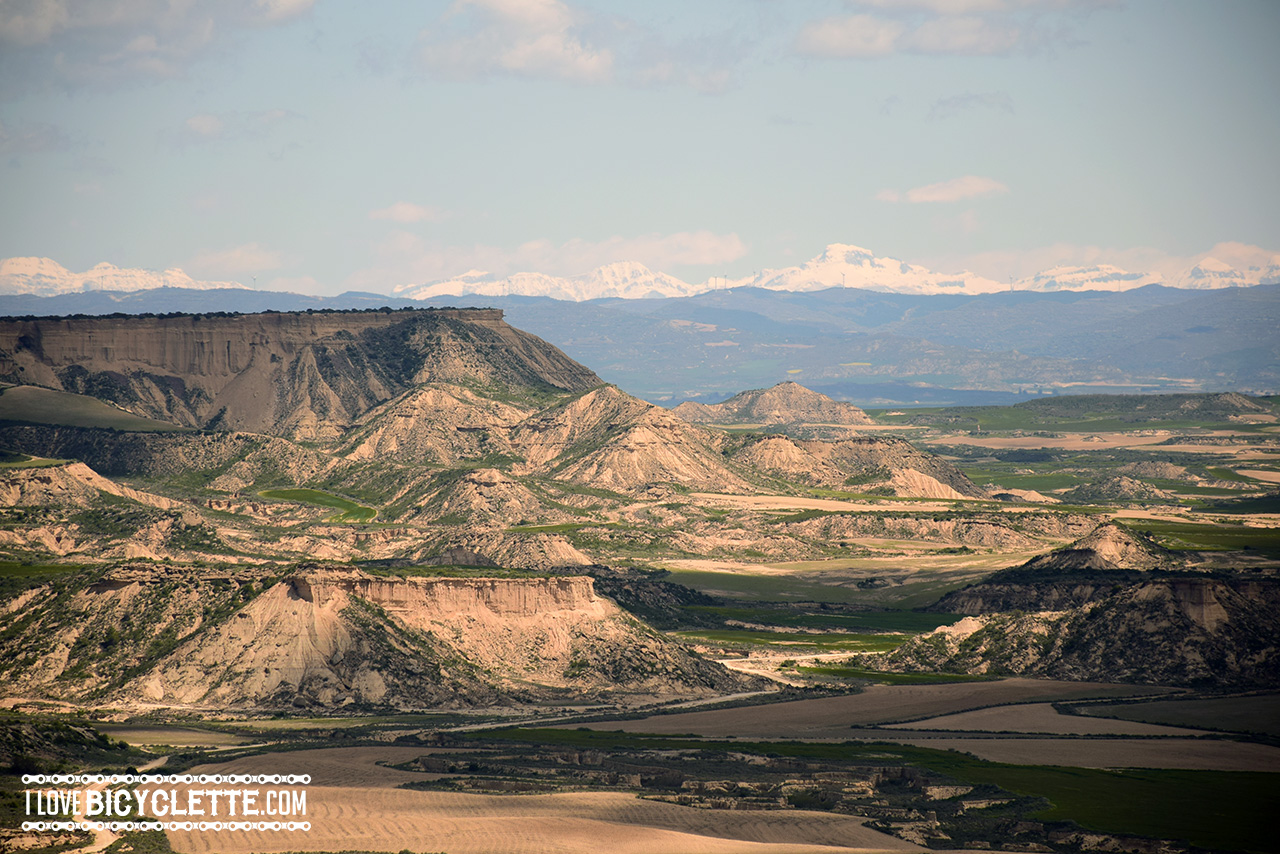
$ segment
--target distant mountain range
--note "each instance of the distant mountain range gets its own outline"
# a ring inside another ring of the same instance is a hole
[[[1159,272],[1132,272],[1110,265],[1058,266],[1013,282],[999,282],[972,272],[940,273],[890,257],[878,257],[870,250],[847,244],[830,244],[822,254],[799,266],[766,270],[740,279],[717,278],[701,283],[689,283],[634,262],[615,262],[577,276],[563,277],[536,272],[522,272],[506,276],[475,270],[437,282],[401,284],[393,294],[418,301],[447,296],[534,296],[574,302],[601,299],[641,299],[689,297],[713,291],[749,288],[793,292],[806,292],[840,288],[910,295],[987,294],[1007,292],[1124,291],[1155,284],[1195,290],[1249,286],[1280,281],[1280,255],[1259,266],[1236,267],[1212,257],[1204,257],[1187,269],[1169,277]],[[50,296],[99,290],[129,291],[168,287],[193,289],[244,287],[242,283],[197,281],[178,268],[157,272],[140,269],[123,269],[104,262],[83,273],[71,272],[50,259],[29,257],[0,260],[0,294]]]
[[[631,299],[689,297],[710,291],[748,287],[779,291],[806,292],[840,287],[887,293],[923,295],[952,294],[984,294],[1017,291],[1045,292],[1097,290],[1122,291],[1155,284],[1196,290],[1254,285],[1280,281],[1280,255],[1264,265],[1239,269],[1209,256],[1169,280],[1159,272],[1133,272],[1109,265],[1056,267],[1013,282],[999,282],[968,271],[951,274],[940,273],[890,257],[878,257],[868,249],[846,244],[830,244],[822,254],[800,266],[764,270],[752,276],[691,284],[632,262],[610,264],[583,275],[566,278],[537,273],[520,273],[504,277],[474,270],[457,277],[427,284],[404,284],[393,292],[415,299],[468,295],[497,296],[538,296],[575,301],[608,298]]]
[[[804,293],[748,288],[717,290],[689,297],[653,299],[602,299],[573,302],[529,296],[441,296],[421,301],[360,292],[329,298],[251,290],[169,288],[129,293],[95,292],[46,297],[28,295],[0,296],[0,315],[25,316],[128,313],[297,311],[359,308],[445,306],[503,308],[510,322],[552,343],[578,361],[594,365],[601,378],[647,400],[674,406],[685,399],[714,404],[746,389],[766,388],[786,379],[861,406],[1004,404],[1043,394],[1212,391],[1276,393],[1280,386],[1280,284],[1196,291],[1151,285],[1128,291],[1005,292],[981,295],[904,295],[840,287]]]
[[[127,292],[168,287],[190,289],[245,288],[241,283],[224,281],[217,282],[197,281],[180,269],[174,268],[159,272],[136,268],[121,268],[109,263],[100,263],[85,272],[73,273],[49,258],[29,257],[16,257],[0,260],[0,294],[12,295],[25,294],[40,296],[52,296],[93,291],[116,291]]]

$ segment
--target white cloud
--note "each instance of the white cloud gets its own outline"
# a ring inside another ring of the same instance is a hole
[[[901,201],[901,193],[893,189],[882,189],[876,193],[874,198],[877,200],[894,203]]]
[[[613,76],[614,55],[610,49],[593,47],[586,41],[576,14],[561,0],[455,0],[437,25],[421,33],[418,59],[424,67],[443,76],[466,79],[501,74],[589,83],[607,81]]]
[[[223,250],[202,250],[193,257],[188,266],[204,274],[243,274],[276,269],[285,265],[281,252],[266,249],[255,242]]]
[[[1024,42],[1024,33],[1020,28],[1005,22],[978,17],[942,17],[924,22],[903,39],[903,46],[906,50],[923,54],[937,54],[974,56],[1007,55]]]
[[[1018,52],[1029,52],[1051,43],[1076,44],[1072,31],[1080,19],[1079,13],[1117,5],[1109,0],[900,0],[852,0],[851,5],[874,11],[814,20],[801,28],[792,47],[801,55],[829,58],[869,58],[900,54],[977,56],[1005,56]]]
[[[867,15],[854,15],[842,17],[831,17],[809,23],[802,28],[795,40],[795,47],[802,54],[813,56],[833,58],[874,57],[888,55],[896,50],[898,40],[906,29],[898,22]]]
[[[970,175],[908,190],[901,198],[910,203],[948,203],[987,195],[1007,193],[1009,191],[1006,185],[994,179]],[[887,201],[897,201],[899,197],[894,190],[883,190],[876,198]]]
[[[315,0],[255,0],[254,4],[262,23],[273,23],[286,21],[300,16],[309,11],[314,5]]]
[[[0,97],[11,98],[52,88],[111,88],[134,80],[175,77],[247,28],[283,25],[307,11],[315,0],[226,0],[222,2],[196,2],[181,0],[0,0]]]
[[[211,114],[203,113],[192,116],[186,120],[185,125],[192,133],[204,137],[213,137],[219,135],[224,127],[224,122],[218,117]]]
[[[371,290],[387,290],[397,285],[438,281],[475,268],[499,275],[530,271],[563,276],[578,275],[615,261],[637,261],[657,271],[666,271],[679,266],[717,265],[734,261],[747,253],[747,247],[737,234],[718,234],[704,230],[669,234],[652,234],[629,237],[616,236],[597,241],[574,239],[561,243],[544,239],[529,241],[514,248],[479,245],[467,247],[433,245],[406,231],[394,231],[375,247],[376,264],[352,275],[346,282],[347,286]]]
[[[438,222],[445,218],[444,212],[437,208],[424,206],[405,201],[399,201],[385,208],[376,209],[369,212],[369,218],[373,220],[382,220],[400,223],[410,223],[424,221]]]

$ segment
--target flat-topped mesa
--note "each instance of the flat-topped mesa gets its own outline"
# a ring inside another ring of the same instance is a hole
[[[141,415],[190,427],[252,431],[314,441],[335,438],[365,412],[416,385],[429,382],[461,382],[521,389],[583,391],[601,383],[594,373],[544,341],[507,325],[500,309],[387,309],[368,311],[268,312],[259,314],[79,317],[0,320],[0,381],[91,395]]]
[[[325,607],[353,595],[380,607],[411,625],[424,628],[425,621],[479,614],[507,617],[525,617],[567,611],[598,617],[620,614],[616,606],[596,595],[592,578],[585,576],[513,578],[431,577],[380,577],[357,570],[327,569],[307,569],[286,579],[300,599]]]

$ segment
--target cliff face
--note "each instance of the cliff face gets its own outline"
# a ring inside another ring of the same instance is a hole
[[[107,317],[0,321],[0,380],[90,395],[113,403],[138,414],[190,427],[244,430],[312,440],[333,439],[370,409],[420,383],[463,381],[512,387],[584,390],[600,383],[596,375],[542,340],[505,324],[500,310],[464,310],[273,313],[235,316]]]
[[[221,576],[137,565],[92,578],[40,587],[3,606],[7,623],[19,627],[0,638],[0,694],[75,700],[100,696],[125,705],[157,703],[198,708],[326,708],[417,709],[473,706],[520,700],[617,695],[696,696],[740,686],[739,678],[671,643],[596,594],[590,577],[467,578],[374,576],[351,568],[305,568],[285,578],[258,577],[246,569]]]

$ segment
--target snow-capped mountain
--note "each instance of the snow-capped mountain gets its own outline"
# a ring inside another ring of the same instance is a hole
[[[1090,290],[1122,291],[1153,284],[1163,284],[1163,276],[1159,273],[1134,273],[1106,264],[1084,267],[1058,266],[1019,280],[1013,284],[1013,289],[1023,291],[1067,291]]]
[[[614,297],[631,299],[688,296],[707,289],[688,284],[669,275],[654,272],[636,262],[615,262],[579,276],[565,278],[530,272],[501,277],[481,271],[473,270],[452,279],[421,285],[398,285],[393,292],[415,299],[468,294],[490,296],[507,296],[511,295],[540,296],[572,301]]]
[[[73,273],[50,259],[38,257],[16,257],[0,260],[0,294],[28,294],[38,296],[51,296],[97,290],[120,291],[133,291],[167,287],[192,289],[243,288],[241,283],[197,281],[180,269],[174,268],[162,272],[133,268],[120,268],[109,263],[99,263],[89,270],[81,273]]]
[[[1264,282],[1273,282],[1280,281],[1280,256],[1273,256],[1268,264],[1240,269],[1210,256],[1202,259],[1194,266],[1168,284],[1179,288],[1204,289],[1249,286]]]
[[[753,278],[733,282],[733,286],[747,286],[786,291],[810,291],[836,287],[845,287],[884,292],[912,294],[964,293],[975,294],[1006,290],[1007,286],[968,271],[952,274],[942,274],[889,257],[877,257],[869,250],[848,244],[830,244],[822,254],[800,266],[777,270],[767,269]]]
[[[393,293],[412,299],[451,296],[538,296],[570,301],[610,298],[638,299],[693,296],[714,289],[749,287],[786,291],[811,291],[841,287],[900,294],[984,294],[1013,290],[1031,292],[1100,290],[1122,291],[1154,284],[1191,289],[1241,287],[1280,281],[1280,256],[1259,251],[1237,258],[1237,267],[1205,254],[1182,272],[1135,272],[1104,264],[1089,266],[1056,266],[1011,283],[996,281],[972,272],[941,273],[848,244],[830,244],[822,254],[798,266],[766,270],[746,278],[689,283],[634,262],[615,262],[578,276],[564,277],[535,272],[523,272],[505,276],[474,270],[446,280],[398,285]],[[162,272],[120,268],[104,262],[83,273],[72,273],[50,259],[29,257],[0,260],[0,294],[27,294],[47,296],[96,290],[133,291],[164,287],[197,289],[244,288],[241,283],[197,281],[176,267]]]
[[[890,257],[878,257],[868,249],[846,244],[831,244],[818,256],[800,266],[767,270],[750,277],[691,284],[636,263],[614,263],[577,277],[559,277],[538,273],[522,273],[501,277],[475,270],[451,279],[423,285],[402,285],[395,292],[413,298],[472,294],[492,296],[523,295],[578,301],[608,297],[632,298],[688,296],[715,289],[749,287],[788,291],[812,291],[840,287],[904,294],[985,294],[1012,290],[1038,292],[1095,290],[1122,291],[1158,283],[1183,288],[1220,288],[1280,281],[1280,256],[1273,257],[1271,265],[1237,268],[1207,256],[1185,272],[1169,278],[1160,272],[1133,272],[1111,265],[1057,266],[1011,283],[996,281],[972,272],[940,273]]]

